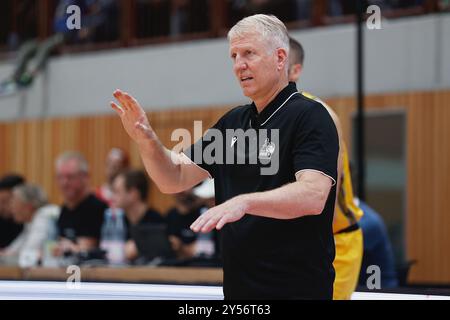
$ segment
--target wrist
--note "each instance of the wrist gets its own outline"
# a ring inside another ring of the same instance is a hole
[[[252,203],[250,194],[246,194],[238,196],[238,200],[243,212],[246,214],[251,212],[251,205]]]
[[[158,141],[155,139],[148,138],[146,139],[141,139],[136,141],[136,143],[137,145],[140,150],[149,149],[153,149],[157,147],[158,147]]]

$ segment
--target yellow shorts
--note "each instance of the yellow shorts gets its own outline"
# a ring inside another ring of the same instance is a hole
[[[334,236],[336,252],[336,256],[333,263],[336,274],[334,285],[333,300],[349,300],[357,285],[362,261],[363,249],[363,241],[362,230],[359,229],[351,232],[335,234]]]

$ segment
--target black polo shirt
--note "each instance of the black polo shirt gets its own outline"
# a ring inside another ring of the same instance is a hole
[[[66,206],[62,207],[58,222],[59,236],[75,241],[79,237],[89,237],[97,239],[100,239],[101,232],[101,228],[103,221],[104,213],[107,208],[107,205],[92,194],[91,194],[74,208],[70,209]]]
[[[296,181],[296,174],[305,169],[319,171],[336,181],[339,146],[337,130],[328,112],[321,104],[298,93],[295,83],[289,83],[259,115],[254,104],[245,105],[233,109],[222,117],[213,127],[222,133],[224,138],[217,138],[217,130],[208,130],[205,136],[184,152],[201,167],[208,171],[215,180],[216,203],[220,204],[240,194],[271,190]],[[224,270],[224,294],[226,299],[267,298],[332,299],[334,276],[333,260],[335,255],[332,225],[336,188],[334,183],[322,214],[315,216],[307,216],[289,220],[268,218],[247,214],[241,220],[225,225],[221,232],[221,236]],[[242,129],[246,133],[258,132],[257,138],[250,134],[243,138],[237,134],[230,134],[229,129]],[[234,164],[219,160],[222,152],[224,156],[222,160],[226,160],[226,155],[234,152]],[[212,163],[206,154],[212,154],[219,157],[218,161]],[[262,173],[262,169],[269,169],[270,174]],[[224,140],[222,144],[217,144],[217,140]],[[252,146],[257,142],[257,150]],[[256,153],[258,160],[254,161]]]

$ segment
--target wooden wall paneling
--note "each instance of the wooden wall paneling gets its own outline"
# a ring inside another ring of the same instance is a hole
[[[424,91],[370,95],[366,99],[367,110],[384,110],[404,108],[407,114],[406,150],[407,154],[406,213],[406,227],[407,257],[419,261],[412,267],[409,280],[413,283],[450,283],[450,237],[449,233],[450,219],[446,206],[450,191],[450,119],[450,90],[431,92]],[[25,175],[29,181],[42,185],[49,195],[52,202],[58,203],[62,201],[54,176],[54,161],[61,152],[69,150],[78,150],[86,156],[91,165],[92,185],[97,186],[104,181],[104,164],[107,153],[111,147],[120,147],[129,152],[131,165],[138,168],[143,167],[137,148],[123,129],[119,118],[115,115],[109,115],[22,121],[7,123],[0,123],[0,174],[14,171]],[[148,112],[151,124],[165,145],[170,149],[179,142],[170,140],[172,131],[178,128],[185,128],[193,134],[193,124],[195,120],[202,120],[204,132],[230,109],[230,106]],[[352,148],[351,134],[352,124],[351,115],[356,109],[354,97],[333,97],[325,100],[336,112],[340,118],[345,138],[351,152]],[[173,205],[173,196],[161,194],[153,184],[149,202],[157,209],[164,212]]]

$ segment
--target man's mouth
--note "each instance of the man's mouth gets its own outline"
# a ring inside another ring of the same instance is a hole
[[[248,81],[253,80],[253,77],[241,77],[241,82],[245,82]]]

